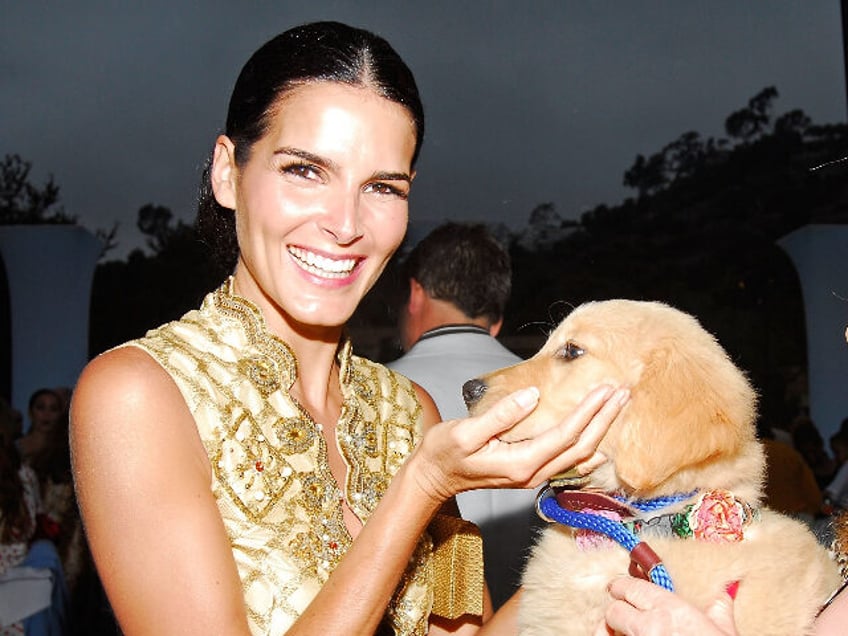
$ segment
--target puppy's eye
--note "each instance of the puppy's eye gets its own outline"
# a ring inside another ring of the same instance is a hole
[[[557,357],[567,360],[573,360],[578,358],[586,352],[581,347],[572,341],[569,341],[557,351]]]

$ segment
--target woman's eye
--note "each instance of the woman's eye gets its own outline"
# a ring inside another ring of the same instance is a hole
[[[290,164],[284,165],[281,170],[284,173],[307,179],[320,179],[320,174],[318,168],[311,164],[298,162]]]
[[[567,360],[573,360],[582,356],[585,352],[581,347],[572,341],[568,341],[557,353],[557,357]]]
[[[407,192],[387,183],[378,182],[368,184],[365,188],[365,192],[373,192],[382,195],[396,196],[397,197],[405,200],[409,197]]]

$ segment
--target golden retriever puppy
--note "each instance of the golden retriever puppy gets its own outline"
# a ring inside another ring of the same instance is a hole
[[[599,445],[608,461],[583,478],[568,474],[552,479],[539,498],[540,515],[553,521],[542,533],[526,564],[519,618],[521,635],[590,635],[600,623],[609,598],[605,587],[611,579],[629,573],[649,578],[704,608],[738,580],[735,613],[740,636],[809,634],[815,614],[841,582],[836,565],[803,523],[761,507],[764,455],[755,435],[756,395],[744,374],[733,364],[719,344],[692,316],[661,303],[621,300],[582,304],[557,327],[540,351],[529,360],[466,383],[463,391],[471,413],[482,412],[495,400],[520,387],[536,385],[542,394],[537,410],[501,438],[507,441],[530,437],[568,414],[591,388],[603,384],[630,386],[631,398]]]

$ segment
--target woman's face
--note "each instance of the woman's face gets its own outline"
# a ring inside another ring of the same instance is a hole
[[[278,317],[291,327],[337,327],[347,321],[366,292],[372,287],[405,234],[407,223],[407,199],[413,175],[410,166],[415,144],[415,129],[407,110],[367,89],[331,82],[318,82],[301,86],[286,93],[271,116],[268,133],[254,144],[248,161],[235,168],[232,144],[226,136],[218,139],[213,167],[213,186],[220,204],[235,209],[240,255],[235,277],[237,291],[259,305],[273,330]]]
[[[42,393],[36,397],[29,412],[32,431],[47,432],[55,428],[62,414],[62,408],[58,396],[51,393]]]

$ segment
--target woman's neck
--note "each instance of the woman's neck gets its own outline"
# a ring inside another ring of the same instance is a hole
[[[259,309],[268,331],[285,342],[292,351],[297,361],[298,369],[297,377],[291,391],[293,396],[317,419],[326,418],[328,405],[331,412],[337,412],[336,404],[340,404],[339,373],[336,356],[343,333],[343,326],[308,325],[295,321],[258,288],[252,278],[245,282],[236,276],[234,280],[233,292],[251,302]]]
[[[297,359],[298,369],[297,377],[291,391],[304,407],[318,419],[326,419],[325,409],[327,404],[337,402],[340,395],[339,384],[339,370],[336,360],[336,353],[338,349],[338,341],[334,343],[316,341],[309,339],[302,339],[297,343],[287,341]]]

